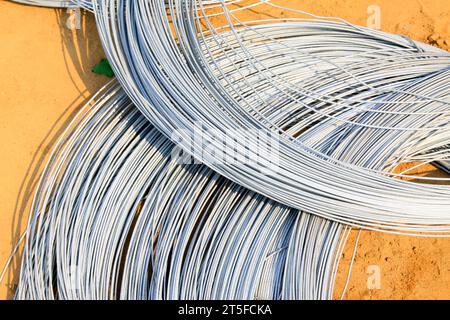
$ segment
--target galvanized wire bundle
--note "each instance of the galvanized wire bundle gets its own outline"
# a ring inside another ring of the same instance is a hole
[[[331,299],[337,264],[348,229],[340,224],[302,213],[247,190],[227,180],[203,165],[179,165],[173,155],[174,145],[153,127],[136,109],[117,85],[113,83],[97,94],[92,105],[88,104],[61,139],[44,172],[37,191],[28,225],[19,285],[16,295],[18,299],[277,299]]]
[[[92,0],[9,0],[11,1],[24,4],[36,6],[49,7],[59,8],[78,7],[82,7],[85,9],[92,11]],[[203,0],[203,4],[208,5],[217,5],[221,0]],[[229,3],[240,2],[235,0],[223,0],[224,3]]]
[[[342,132],[365,132],[375,137],[387,133],[410,140],[409,148],[423,148],[418,139],[448,135],[448,96],[434,91],[423,95],[414,92],[411,87],[425,79],[431,79],[433,88],[447,87],[448,83],[435,80],[449,69],[450,54],[403,37],[336,22],[295,19],[242,21],[234,13],[247,7],[232,10],[223,2],[211,9],[201,1],[189,0],[149,1],[95,0],[92,4],[103,45],[120,83],[141,111],[158,129],[215,171],[241,185],[286,205],[342,223],[391,232],[440,234],[449,232],[450,212],[450,189],[446,186],[424,186],[396,179],[394,175],[386,176],[385,168],[375,170],[351,164],[307,146],[289,131],[293,123],[308,130],[317,130],[310,124],[325,123],[326,128]],[[216,136],[233,132],[240,158],[259,159],[238,165],[229,165],[216,157],[218,153],[231,156],[230,151],[216,140]],[[251,135],[256,129],[268,135],[267,149],[274,145],[278,146],[277,163],[273,166],[271,154],[257,154],[258,147]],[[437,155],[439,160],[448,159],[447,147],[441,141],[432,146],[440,149],[439,154],[427,152],[426,156]],[[275,112],[289,115],[281,125],[269,121],[266,115]],[[276,6],[273,1],[237,1],[241,3]],[[203,136],[201,144],[194,138],[196,125]],[[341,136],[329,137],[328,145],[332,146]],[[211,22],[212,18],[222,20],[222,25]]]

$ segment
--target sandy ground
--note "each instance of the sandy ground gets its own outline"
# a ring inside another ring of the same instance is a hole
[[[82,30],[71,31],[65,26],[68,15],[67,11],[29,7],[0,0],[0,144],[3,148],[0,160],[0,269],[4,265],[25,226],[30,201],[38,178],[49,152],[68,121],[72,118],[81,103],[106,82],[108,78],[92,74],[90,70],[104,55],[101,48],[92,15],[82,14]],[[399,236],[363,231],[361,236],[351,278],[345,299],[437,299],[450,298],[450,239],[434,239]],[[297,8],[323,15],[338,16],[361,25],[367,25],[369,7],[375,5],[381,9],[381,28],[386,31],[404,34],[412,38],[450,49],[450,1],[444,0],[293,0]],[[352,231],[338,275],[336,286],[336,297],[339,297],[344,285],[357,231]],[[0,298],[11,298],[18,275],[18,259],[16,259],[0,287]],[[370,272],[374,268],[380,270],[380,288],[369,288]],[[275,10],[258,13],[263,15],[278,14]],[[293,3],[287,0],[276,3]]]

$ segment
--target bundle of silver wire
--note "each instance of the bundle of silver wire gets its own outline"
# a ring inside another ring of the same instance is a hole
[[[174,145],[150,124],[132,104],[117,84],[111,83],[97,94],[73,122],[58,144],[44,172],[38,188],[28,226],[19,284],[16,295],[18,299],[277,299],[331,299],[333,291],[334,277],[348,229],[340,224],[299,212],[254,193],[222,177],[202,164],[179,165],[173,155]]]
[[[30,5],[35,6],[59,8],[78,7],[82,7],[88,10],[92,11],[92,0],[11,0],[9,1]],[[210,5],[220,3],[216,0],[203,0],[203,4]],[[235,0],[222,0],[226,3],[229,2],[237,1]]]
[[[345,224],[392,232],[441,234],[450,232],[450,187],[441,185],[425,186],[397,179],[390,171],[369,169],[310,148],[289,132],[292,123],[297,121],[299,126],[320,122],[323,130],[333,130],[339,133],[330,137],[327,145],[331,146],[348,134],[351,140],[355,134],[370,135],[369,140],[379,141],[378,136],[395,137],[400,144],[421,154],[412,153],[417,158],[426,157],[429,161],[448,159],[446,137],[448,133],[448,83],[445,76],[450,64],[450,54],[403,37],[332,21],[295,19],[243,21],[234,13],[247,8],[230,9],[224,1],[209,6],[198,0],[167,0],[153,1],[93,0],[92,6],[105,51],[121,84],[141,112],[164,134],[218,173],[241,185],[286,205]],[[261,160],[243,165],[228,165],[216,158],[217,153],[233,156],[215,138],[217,133],[225,135],[233,131],[239,156]],[[260,155],[250,133],[256,130],[264,131],[268,137],[267,146],[279,145],[277,165],[271,167],[271,155]],[[288,120],[280,126],[268,120],[266,115],[275,112],[290,114]],[[247,7],[261,5],[278,6],[272,1],[231,1],[249,3]],[[203,143],[196,143],[194,126],[199,123]],[[426,78],[432,88],[423,88],[423,94],[416,90]],[[211,20],[220,16],[225,24],[218,27]],[[433,141],[432,145],[422,145],[423,140]],[[394,166],[401,158],[387,165]],[[307,130],[318,130],[314,125]]]

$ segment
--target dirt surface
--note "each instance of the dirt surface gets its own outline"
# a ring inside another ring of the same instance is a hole
[[[2,268],[25,227],[29,204],[38,178],[50,149],[82,102],[109,80],[105,77],[92,74],[91,68],[104,56],[97,34],[93,18],[90,14],[82,14],[82,29],[73,31],[66,27],[68,13],[64,10],[35,8],[0,0],[0,143],[3,147],[0,161],[0,268]],[[352,273],[345,299],[437,299],[450,298],[450,239],[434,239],[389,235],[373,232],[362,232]],[[405,35],[450,50],[450,0],[314,0],[273,1],[291,6],[320,15],[338,16],[360,25],[367,25],[375,5],[381,10],[381,29]],[[357,231],[353,231],[344,254],[336,284],[336,298],[339,297],[344,285]],[[18,260],[16,259],[0,287],[0,298],[11,297],[18,274]],[[366,272],[380,269],[380,289],[367,284],[373,278]],[[256,15],[279,15],[283,10],[266,9]],[[421,170],[434,170],[430,167]]]

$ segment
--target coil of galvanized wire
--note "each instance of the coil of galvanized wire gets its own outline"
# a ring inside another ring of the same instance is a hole
[[[144,1],[93,1],[92,5],[103,45],[120,83],[142,113],[168,137],[218,173],[241,185],[286,205],[346,224],[393,232],[441,234],[449,232],[450,214],[450,187],[441,185],[425,186],[397,179],[390,171],[357,166],[309,147],[289,132],[290,125],[297,122],[299,126],[321,122],[325,131],[370,133],[372,138],[387,134],[409,141],[409,147],[426,152],[415,157],[427,157],[431,161],[448,159],[448,149],[444,138],[448,136],[448,84],[446,76],[450,63],[450,54],[403,37],[338,22],[296,19],[241,21],[235,12],[246,8],[231,10],[230,5],[222,1],[212,9],[201,1],[192,0]],[[263,149],[277,148],[276,160],[271,152],[258,154],[260,149],[252,135],[255,131],[262,132],[268,137]],[[233,157],[236,149],[240,158],[258,160],[230,165],[218,158],[217,154]],[[216,139],[218,135],[231,135],[238,145],[231,151]],[[274,111],[288,115],[285,123],[279,125],[266,119]],[[439,138],[432,147],[440,150],[438,154],[421,145],[421,141],[431,135]],[[418,93],[414,88],[427,79],[433,89]],[[275,5],[273,1],[249,1],[257,5]],[[328,145],[334,145],[341,135],[329,137]],[[218,27],[212,22],[213,18],[222,22]],[[200,143],[195,136],[199,131],[202,137]]]
[[[332,299],[335,273],[348,229],[339,224],[299,212],[249,191],[221,177],[202,164],[179,165],[172,153],[174,145],[160,133],[138,112],[117,84],[112,83],[97,94],[92,105],[88,104],[61,139],[44,172],[36,194],[28,226],[19,285],[16,295],[18,299],[188,299]]]

